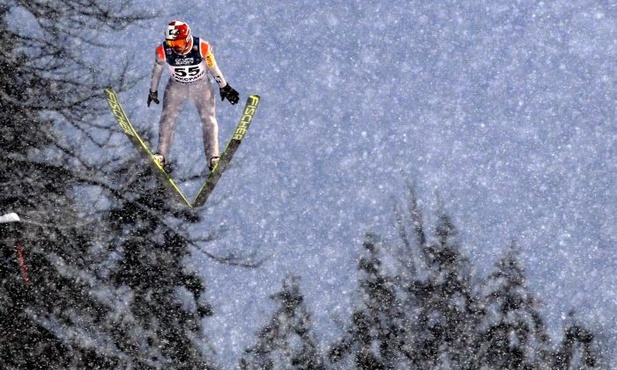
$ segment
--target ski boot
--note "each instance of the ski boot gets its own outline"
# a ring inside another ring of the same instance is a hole
[[[153,159],[162,167],[165,172],[169,173],[173,172],[172,171],[171,165],[167,163],[165,158],[162,154],[158,153],[154,153],[156,154],[153,154]]]
[[[162,167],[166,166],[165,165],[165,158],[162,154],[158,153],[154,153],[156,154],[153,154],[153,159]]]
[[[209,169],[212,173],[213,170],[216,166],[220,159],[220,156],[214,156],[210,158]]]

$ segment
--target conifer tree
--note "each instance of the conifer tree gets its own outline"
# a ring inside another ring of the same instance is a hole
[[[580,370],[603,369],[608,368],[600,357],[600,351],[597,347],[595,336],[592,331],[586,328],[584,324],[574,319],[574,312],[570,312],[566,325],[564,329],[563,338],[553,358],[553,368],[557,370],[568,370],[575,369]]]
[[[240,361],[240,368],[244,370],[262,370],[266,369],[277,370],[289,369],[308,370],[325,370],[316,340],[312,332],[312,321],[301,292],[298,277],[291,275],[284,280],[282,290],[270,297],[277,302],[277,308],[267,325],[260,330],[257,343],[244,351],[244,355]]]
[[[404,315],[401,311],[401,303],[397,295],[395,280],[384,272],[380,253],[381,247],[374,235],[367,235],[363,244],[367,254],[359,259],[358,268],[361,272],[359,283],[360,293],[360,302],[353,312],[350,325],[345,334],[332,348],[329,355],[330,360],[335,363],[352,364],[357,369],[393,369],[404,368],[407,361],[403,348],[405,336]]]
[[[408,323],[412,326],[408,329],[413,334],[408,340],[412,349],[412,356],[418,368],[453,368],[470,369],[474,368],[474,328],[482,314],[475,291],[475,285],[470,262],[462,253],[456,241],[456,229],[448,216],[443,212],[439,217],[432,241],[427,238],[425,246],[420,246],[421,262],[416,265],[418,270],[415,276],[404,284],[410,297],[406,298],[416,306],[409,309]]]
[[[151,175],[137,176],[133,187],[137,190],[130,200],[117,200],[119,204],[111,208],[107,220],[112,232],[108,241],[109,255],[109,274],[115,290],[116,299],[123,300],[124,304],[106,324],[116,345],[126,357],[126,367],[135,366],[146,368],[185,369],[212,369],[217,368],[201,321],[214,313],[204,296],[205,282],[187,262],[192,257],[191,242],[178,227],[172,227],[169,223],[189,223],[195,220],[191,213],[182,213],[185,217],[176,219],[168,208],[173,200],[168,198]],[[168,213],[172,216],[164,217]]]
[[[400,300],[403,305],[405,332],[403,351],[412,369],[442,368],[476,369],[476,345],[477,335],[474,329],[483,316],[483,310],[478,294],[479,279],[473,274],[472,264],[462,252],[457,240],[457,231],[451,219],[443,209],[439,212],[434,232],[428,230],[414,187],[408,184],[406,203],[395,208],[396,224],[400,241],[390,246],[389,250],[398,262],[395,274]]]
[[[519,262],[518,249],[513,246],[499,262],[495,271],[490,275],[486,284],[485,301],[486,315],[480,327],[480,347],[478,352],[481,365],[493,368],[508,369],[527,369],[548,368],[549,338],[546,332],[545,325],[538,310],[539,306],[539,301],[529,290],[526,284],[525,273]]]

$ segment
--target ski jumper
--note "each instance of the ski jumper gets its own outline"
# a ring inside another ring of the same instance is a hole
[[[214,55],[209,44],[198,37],[191,36],[192,40],[188,51],[183,54],[178,53],[164,43],[157,47],[154,65],[152,73],[150,91],[157,91],[165,63],[169,65],[170,77],[164,91],[162,112],[159,124],[159,131],[158,152],[168,158],[174,134],[174,126],[181,108],[187,100],[192,100],[196,107],[201,120],[204,151],[208,163],[211,158],[219,155],[218,134],[218,125],[215,113],[216,107],[214,90],[209,76],[212,76],[220,87],[224,87],[227,83],[215,60]]]

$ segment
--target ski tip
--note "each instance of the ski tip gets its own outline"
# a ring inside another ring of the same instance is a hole
[[[116,96],[116,95],[115,91],[111,88],[109,87],[105,87],[103,90],[108,99]]]

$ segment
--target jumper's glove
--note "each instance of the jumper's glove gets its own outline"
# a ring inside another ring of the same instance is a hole
[[[229,83],[227,83],[224,87],[220,88],[220,93],[222,102],[225,98],[233,105],[235,105],[239,100],[239,94],[236,90],[231,87]]]
[[[158,91],[149,91],[148,97],[147,100],[147,106],[149,107],[151,102],[153,101],[157,104],[159,104],[158,93]]]

